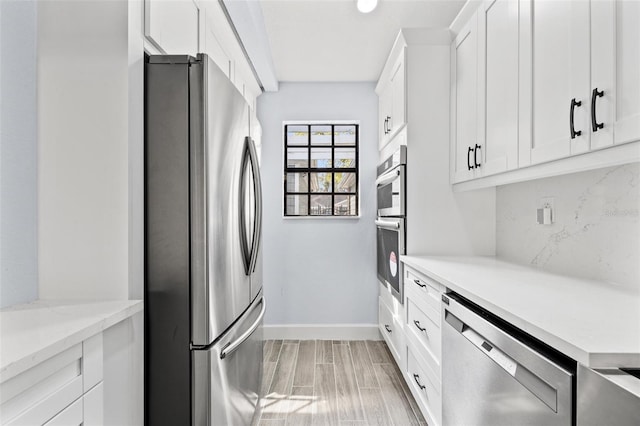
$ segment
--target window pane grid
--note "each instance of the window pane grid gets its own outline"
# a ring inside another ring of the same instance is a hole
[[[306,125],[285,125],[284,200],[284,216],[358,216],[358,189],[359,185],[358,158],[359,125],[354,124],[310,124]],[[306,163],[298,157],[289,159],[289,155],[302,154],[306,149]],[[339,141],[336,132],[340,135]],[[324,165],[328,167],[317,167]]]

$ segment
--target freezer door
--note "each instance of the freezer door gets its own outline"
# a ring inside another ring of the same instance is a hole
[[[249,134],[248,108],[244,99],[222,71],[205,55],[198,55],[198,61],[190,67],[190,90],[191,130],[190,134],[191,232],[191,262],[192,343],[196,346],[205,346],[210,344],[227,329],[246,309],[251,302],[251,281],[246,265],[246,237],[243,232],[245,226],[239,211],[244,204],[243,193],[247,152],[246,138]]]
[[[213,346],[205,350],[193,350],[193,369],[192,378],[194,386],[193,411],[193,424],[199,426],[216,426],[220,425],[249,426],[257,411],[263,364],[263,339],[262,322],[265,310],[264,300],[261,293],[247,313]]]

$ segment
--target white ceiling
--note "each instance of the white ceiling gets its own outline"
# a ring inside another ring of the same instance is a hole
[[[269,41],[277,81],[319,82],[376,81],[400,28],[417,27],[428,27],[443,28],[449,26],[466,0],[380,0],[377,8],[369,14],[363,14],[357,11],[355,0],[260,0],[265,27]]]

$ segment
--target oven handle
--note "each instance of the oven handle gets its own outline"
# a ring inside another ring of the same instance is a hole
[[[400,168],[396,168],[396,169],[389,172],[387,172],[379,176],[376,180],[376,185],[379,187],[387,184],[391,182],[401,175],[401,171]]]
[[[375,222],[376,226],[387,229],[396,230],[400,229],[400,223],[398,222],[392,221],[388,221],[377,219]]]

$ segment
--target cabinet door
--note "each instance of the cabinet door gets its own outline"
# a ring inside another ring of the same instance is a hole
[[[199,10],[193,0],[145,0],[145,35],[154,45],[167,54],[189,54],[195,56],[198,52],[198,18]]]
[[[202,38],[203,44],[202,48],[203,52],[210,56],[210,57],[223,71],[227,76],[227,77],[231,79],[231,64],[232,62],[228,53],[226,52],[215,33],[215,27],[210,21],[208,16],[200,21],[204,27],[203,37]]]
[[[617,144],[640,140],[640,1],[621,1],[591,1],[591,93],[590,104],[592,117],[590,128],[592,132],[591,148],[599,148]],[[602,124],[601,129],[597,124]]]
[[[478,141],[477,108],[478,77],[477,66],[478,46],[477,13],[457,36],[452,45],[451,57],[452,61],[452,78],[451,82],[452,94],[451,98],[452,118],[452,148],[451,157],[452,179],[454,183],[474,178],[474,171],[473,167],[475,147]]]
[[[589,14],[590,6],[588,1],[521,0],[521,6],[522,46],[522,54],[530,56],[531,71],[521,97],[521,105],[531,103],[532,132],[530,142],[523,150],[524,156],[520,156],[521,165],[540,163],[587,151],[589,147],[590,131],[589,103],[590,99],[589,82]],[[573,128],[577,134],[572,137],[570,119],[573,109]],[[572,100],[579,104],[572,108]]]
[[[104,402],[103,383],[101,382],[83,396],[83,415],[84,419],[83,426],[102,426],[104,423]]]
[[[479,43],[479,72],[480,98],[478,119],[480,130],[478,146],[482,146],[484,160],[479,170],[484,176],[516,168],[518,157],[518,72],[519,2],[512,0],[486,0],[480,8],[478,25]]]
[[[396,63],[394,65],[390,80],[391,94],[391,111],[389,123],[390,133],[390,138],[393,138],[396,133],[406,124],[406,117],[405,74],[405,63],[406,47],[401,52]]]
[[[391,110],[391,87],[387,85],[379,92],[379,129],[380,133],[379,140],[379,150],[382,150],[386,146],[390,139],[390,130],[389,125]]]

